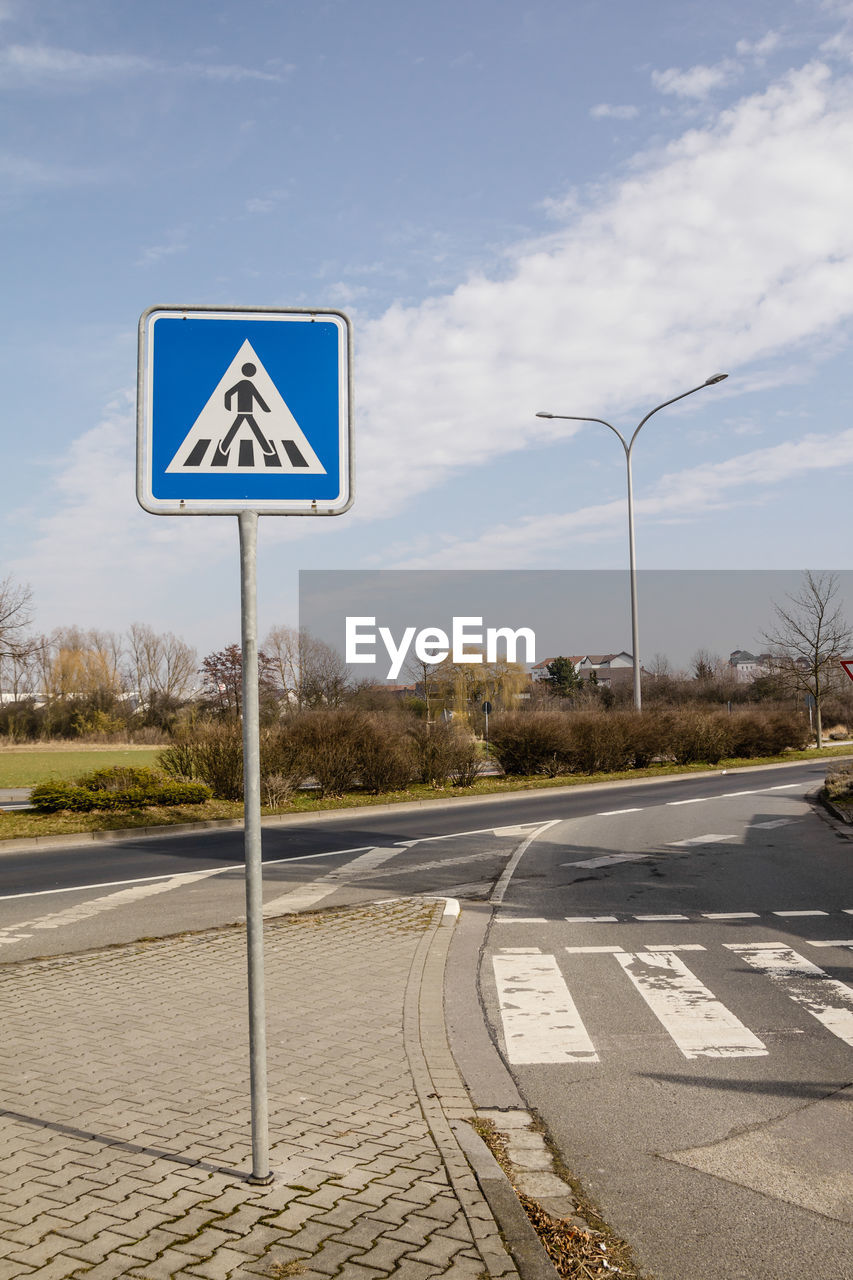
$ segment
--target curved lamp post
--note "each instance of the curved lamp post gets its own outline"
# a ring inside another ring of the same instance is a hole
[[[651,417],[660,410],[708,386],[714,385],[726,379],[728,375],[720,372],[698,386],[658,405],[643,417],[628,442],[616,427],[601,418],[557,414],[541,411],[535,415],[540,418],[602,423],[610,429],[618,438],[625,452],[627,468],[630,585],[632,628],[633,684],[634,706],[636,710],[641,710],[641,685],[638,628],[638,620],[632,472],[632,450],[640,430]]]

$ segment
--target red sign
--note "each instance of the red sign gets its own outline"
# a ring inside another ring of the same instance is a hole
[[[841,664],[848,676],[853,680],[853,658],[849,659],[841,660]]]

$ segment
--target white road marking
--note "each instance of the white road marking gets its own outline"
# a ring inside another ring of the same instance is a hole
[[[802,917],[825,916],[829,913],[822,910],[789,910],[785,911],[773,911],[771,914],[782,917]]]
[[[747,790],[742,790],[728,793],[724,793],[718,798],[732,798],[750,795],[761,794],[764,789],[749,789]]]
[[[581,861],[561,864],[560,867],[592,869],[603,867],[607,865],[644,860],[652,855],[645,853],[634,853],[632,854],[612,854]]]
[[[504,897],[510,881],[522,857],[531,843],[554,825],[558,824],[560,820],[556,819],[541,824],[524,839],[515,851],[499,879],[489,900],[493,903],[501,903]]]
[[[30,938],[34,932],[54,929],[78,923],[109,910],[135,903],[144,899],[220,873],[219,868],[200,872],[185,873],[152,883],[136,884],[112,894],[82,902],[58,912],[54,912],[32,920],[24,921],[0,930],[0,946],[12,944]]]
[[[566,917],[566,921],[571,924],[594,923],[617,923],[617,916],[588,916]]]
[[[493,956],[493,965],[509,1062],[516,1064],[586,1062],[598,1062],[598,1056],[582,1022],[574,1002],[553,956],[500,956]]]
[[[802,819],[790,817],[751,824],[750,830],[770,830],[788,825],[800,823]]]
[[[608,811],[602,811],[596,814],[596,816],[615,816],[632,813],[641,812],[642,808],[638,807],[633,808],[626,808]]]
[[[617,945],[603,945],[601,946],[564,947],[568,954],[614,954],[622,952],[623,948]]]
[[[641,922],[672,921],[686,921],[690,918],[686,915],[674,914],[653,914],[651,915],[635,915],[634,919]]]
[[[725,947],[738,955],[750,965],[780,984],[788,996],[803,1007],[834,1035],[853,1047],[853,990],[845,984],[828,976],[822,969],[788,947],[763,944],[726,943]]]
[[[711,833],[703,835],[671,842],[668,842],[667,847],[684,847],[714,843],[739,839],[735,834],[721,834]]]
[[[307,908],[333,893],[347,880],[354,875],[372,871],[378,866],[405,851],[398,846],[381,846],[372,848],[354,860],[316,880],[265,902],[262,913],[264,917],[293,913]]]
[[[792,789],[802,787],[804,783],[793,783],[791,784],[781,784],[766,788],[769,791],[773,791],[787,789]]]
[[[700,951],[705,951],[706,947],[700,944],[644,944],[645,951],[664,951],[677,952]]]
[[[759,913],[753,912],[745,911],[743,912],[703,913],[703,918],[711,920],[719,920],[748,918],[759,918]]]
[[[503,947],[499,949],[502,954],[515,954],[519,955],[530,954],[541,954],[541,948],[535,947]]]
[[[545,917],[529,917],[515,916],[503,913],[496,917],[495,923],[522,923],[526,924],[533,923],[542,924],[547,923]]]
[[[707,802],[715,797],[697,797],[693,798],[671,802],[666,802],[666,807],[674,807],[698,803]]]
[[[616,958],[643,998],[686,1058],[693,1059],[702,1056],[725,1058],[763,1056],[768,1052],[763,1043],[729,1010],[714,996],[673,952],[646,951],[633,954],[617,954]]]
[[[815,947],[830,947],[853,948],[853,939],[845,940],[809,940],[808,945]]]

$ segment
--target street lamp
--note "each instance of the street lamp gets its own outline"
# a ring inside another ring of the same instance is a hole
[[[638,619],[633,501],[632,464],[632,450],[638,434],[649,418],[662,409],[708,386],[714,385],[727,378],[728,374],[720,373],[709,378],[699,385],[655,407],[642,419],[628,442],[619,430],[603,419],[583,416],[555,414],[541,411],[535,415],[540,418],[595,422],[605,425],[617,436],[625,452],[627,467],[627,484],[631,609],[632,625],[633,689],[635,710],[641,710],[641,685],[638,628]]]

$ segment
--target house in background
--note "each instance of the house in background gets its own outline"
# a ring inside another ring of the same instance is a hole
[[[567,657],[573,664],[580,677],[589,681],[593,673],[600,687],[615,688],[632,682],[633,674],[633,656],[629,653],[623,651],[615,654],[559,655]],[[554,657],[549,657],[531,667],[531,679],[535,682],[548,681],[548,665],[554,661]]]
[[[749,683],[758,678],[768,674],[771,666],[771,655],[766,653],[759,655],[755,655],[745,650],[737,649],[730,654],[729,664],[737,683]]]

